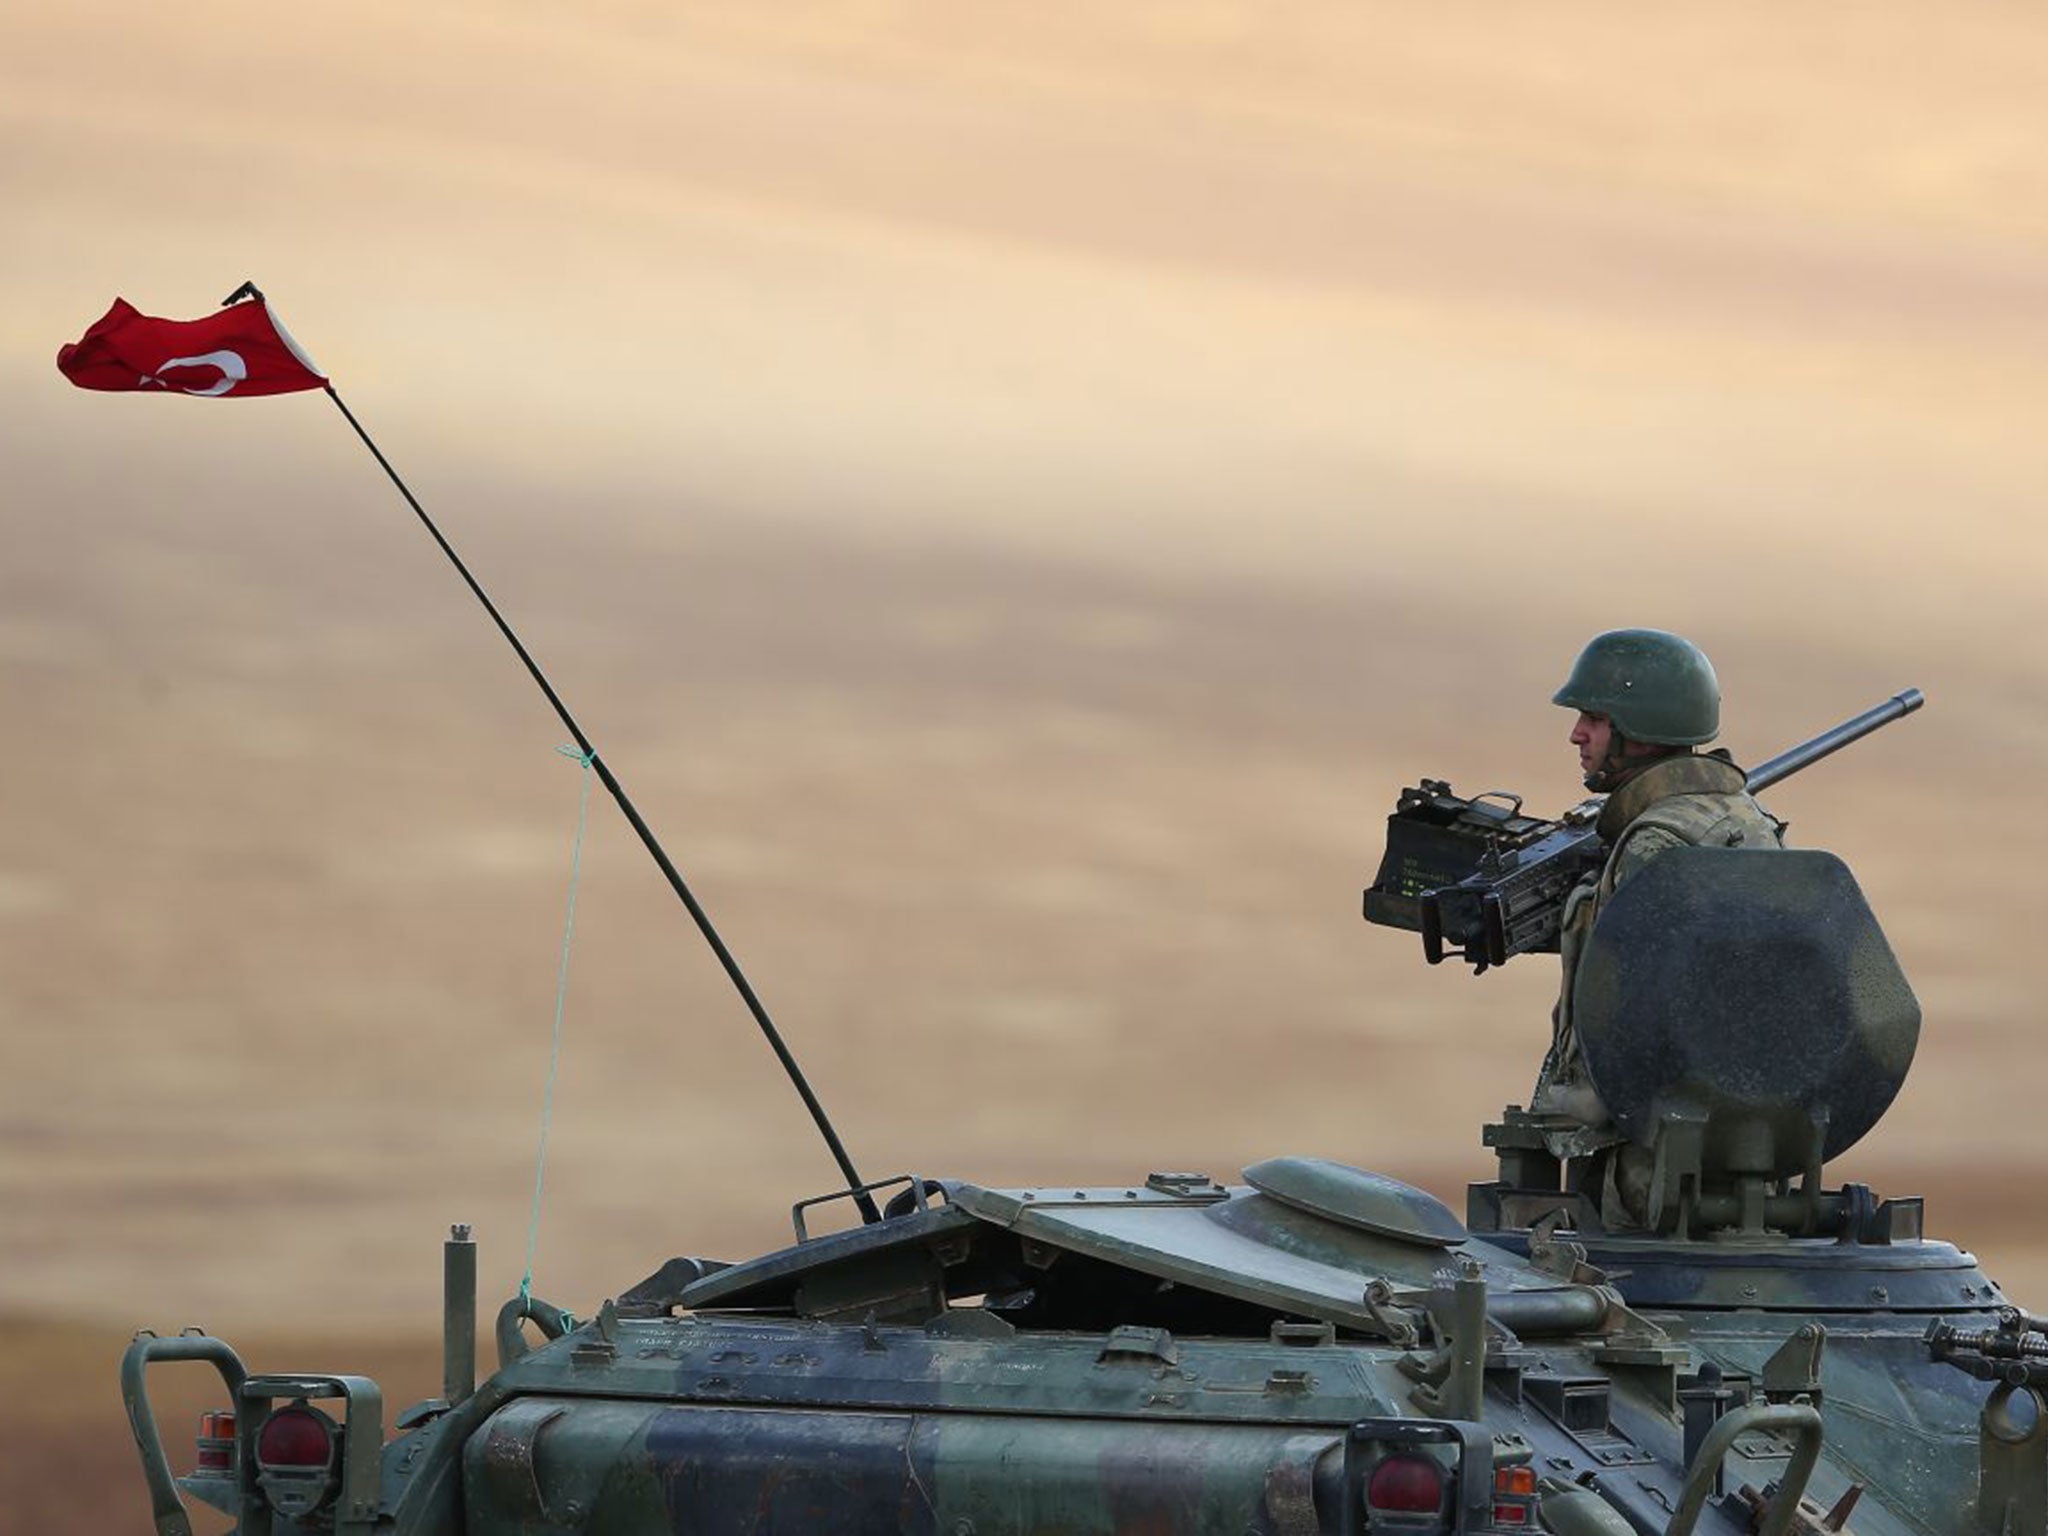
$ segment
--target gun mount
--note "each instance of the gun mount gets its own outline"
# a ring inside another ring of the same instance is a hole
[[[1710,1201],[1720,1184],[1777,1183],[1798,1175],[1817,1187],[1820,1166],[1853,1146],[1875,1125],[1904,1083],[1919,1038],[1920,1007],[1854,878],[1839,858],[1817,850],[1771,852],[1680,848],[1653,862],[1615,893],[1591,934],[1577,974],[1573,1015],[1593,1080],[1623,1134],[1657,1152],[1671,1185],[1660,1190],[1682,1227],[1685,1200]]]
[[[1821,1166],[1854,1145],[1874,1126],[1902,1087],[1919,1039],[1920,1006],[1850,871],[1831,853],[1677,848],[1654,861],[1615,892],[1594,928],[1576,976],[1573,1013],[1589,1075],[1615,1125],[1603,1136],[1573,1121],[1539,1125],[1539,1117],[1511,1116],[1495,1133],[1504,1150],[1501,1190],[1525,1215],[1544,1193],[1586,1187],[1596,1163],[1628,1162],[1636,1191],[1635,1225],[1682,1237],[1710,1231],[1823,1233],[1867,1227],[1875,1215],[1821,1189]],[[1595,1230],[1618,1218],[1579,1197],[1570,1224]]]

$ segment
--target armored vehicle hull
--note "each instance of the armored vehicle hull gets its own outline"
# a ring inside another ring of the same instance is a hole
[[[165,1536],[181,1528],[180,1490],[229,1512],[247,1536],[309,1531],[427,1536],[792,1531],[1016,1532],[1714,1531],[1851,1529],[1869,1536],[2029,1529],[2048,1463],[2037,1425],[2015,1439],[1987,1405],[2003,1390],[1934,1358],[1930,1330],[1987,1347],[2030,1336],[1968,1255],[1918,1233],[1918,1206],[1843,1197],[1858,1221],[1827,1236],[1717,1241],[1559,1235],[1555,1223],[1472,1231],[1432,1197],[1382,1177],[1310,1159],[1274,1159],[1234,1187],[1167,1173],[1122,1188],[996,1191],[953,1181],[906,1180],[881,1222],[810,1236],[742,1265],[675,1259],[580,1323],[542,1302],[515,1298],[498,1318],[499,1370],[471,1390],[451,1333],[450,1397],[406,1410],[388,1441],[374,1387],[345,1376],[246,1376],[219,1340],[140,1338],[126,1375]],[[149,1360],[201,1355],[219,1365],[234,1397],[234,1428],[212,1423],[211,1465],[174,1483],[159,1454],[143,1376]],[[1471,1211],[1482,1223],[1516,1198],[1499,1181],[1474,1187]]]

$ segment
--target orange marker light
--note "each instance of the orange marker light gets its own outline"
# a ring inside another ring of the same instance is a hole
[[[197,1471],[201,1473],[225,1474],[232,1471],[237,1419],[232,1411],[209,1411],[201,1414],[197,1439]]]

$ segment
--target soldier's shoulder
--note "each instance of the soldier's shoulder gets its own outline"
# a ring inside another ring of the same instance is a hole
[[[1783,826],[1745,792],[1675,795],[1650,807],[1624,830],[1617,842],[1611,878],[1615,885],[1664,852],[1682,846],[1741,847],[1770,847],[1783,845]]]
[[[1656,857],[1674,848],[1687,846],[1690,840],[1672,829],[1647,818],[1641,818],[1624,833],[1617,849],[1612,879],[1617,885]]]

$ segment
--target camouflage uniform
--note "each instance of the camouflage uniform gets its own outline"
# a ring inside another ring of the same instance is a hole
[[[1595,827],[1611,851],[1599,875],[1582,883],[1566,900],[1561,941],[1562,973],[1560,993],[1553,1015],[1554,1037],[1530,1102],[1533,1110],[1567,1115],[1596,1130],[1593,1142],[1613,1140],[1605,1110],[1587,1076],[1572,1021],[1573,992],[1579,958],[1603,902],[1623,882],[1658,855],[1677,846],[1756,848],[1782,846],[1784,825],[1771,816],[1745,791],[1745,775],[1723,751],[1701,754],[1687,753],[1656,759],[1611,793]]]

